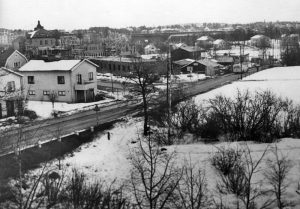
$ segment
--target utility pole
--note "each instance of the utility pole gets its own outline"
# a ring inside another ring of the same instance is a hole
[[[171,78],[172,62],[171,55],[170,44],[169,46],[169,50],[167,58],[167,94],[168,110],[168,142],[170,142],[171,132]]]
[[[241,46],[242,48],[241,44],[239,44],[240,48],[240,60],[241,74],[241,80],[243,77],[243,72],[242,59],[243,59],[242,55],[242,51]]]

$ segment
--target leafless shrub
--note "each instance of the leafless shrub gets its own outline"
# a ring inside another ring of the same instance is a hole
[[[279,119],[281,110],[282,112],[288,103],[269,91],[257,92],[252,96],[249,91],[242,92],[238,90],[234,99],[229,98],[221,95],[209,100],[211,110],[217,118],[220,123],[220,128],[224,135],[228,136],[228,140],[250,140],[264,142],[270,142],[279,137],[281,128]]]
[[[191,159],[185,160],[183,168],[183,175],[174,193],[174,198],[173,202],[175,207],[179,209],[198,209],[207,207],[211,205],[211,202],[208,193],[205,171],[195,167],[195,164],[192,164]]]
[[[81,172],[80,173],[77,169],[73,169],[72,173],[72,177],[68,183],[67,183],[64,203],[67,208],[97,209],[102,209],[106,208],[119,209],[124,208],[127,202],[126,198],[124,198],[123,193],[122,187],[118,188],[113,188],[114,181],[107,187],[104,186],[104,182],[93,182],[89,184],[87,183],[85,174]]]
[[[194,100],[190,100],[179,103],[173,111],[171,115],[170,122],[171,129],[175,136],[181,138],[184,134],[189,133],[199,136],[202,134],[202,127],[204,123],[205,119],[206,109],[201,106],[197,105]],[[165,120],[165,126],[168,126],[167,120]]]
[[[272,152],[275,159],[267,159],[267,169],[264,174],[264,175],[267,180],[267,181],[271,186],[271,192],[275,195],[278,209],[279,208],[280,209],[286,208],[285,207],[289,206],[288,202],[285,200],[286,190],[288,186],[287,177],[288,174],[292,166],[290,160],[288,160],[287,156],[283,156],[281,152],[280,154],[276,145],[274,149]]]
[[[260,170],[260,165],[266,154],[269,148],[264,149],[261,155],[255,160],[252,155],[250,149],[247,144],[243,152],[242,159],[240,163],[236,165],[236,166],[228,175],[224,175],[224,174],[220,172],[220,180],[217,185],[217,188],[221,194],[234,194],[238,200],[242,201],[246,209],[250,209],[257,208],[257,199],[265,197],[268,193],[268,191],[265,191],[260,184],[260,182],[254,182],[253,178]],[[273,201],[271,200],[267,200],[259,208],[265,208],[271,205]]]
[[[285,109],[285,114],[283,114],[283,137],[300,137],[300,106],[295,106],[292,101],[288,101],[288,104]]]
[[[226,176],[232,172],[235,168],[241,164],[242,150],[236,149],[231,148],[219,147],[217,152],[212,156],[210,160],[212,165],[220,172],[224,175]]]
[[[136,149],[132,151],[131,156],[131,161],[133,168],[131,174],[131,183],[132,191],[134,195],[137,206],[141,209],[145,208],[156,209],[162,209],[167,207],[170,203],[170,199],[174,191],[178,184],[181,177],[181,171],[175,168],[174,162],[175,152],[169,153],[161,150],[156,144],[154,139],[149,136],[144,140],[140,140],[140,144]]]

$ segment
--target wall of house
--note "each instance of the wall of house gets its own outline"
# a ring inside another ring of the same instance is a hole
[[[45,47],[49,46],[47,47],[55,46],[56,41],[55,38],[33,38],[31,42],[31,46],[36,47]]]
[[[0,118],[8,117],[7,116],[7,112],[6,101],[9,100],[13,101],[16,95],[20,93],[21,93],[22,81],[22,77],[16,75],[3,70],[1,70],[0,73],[0,107],[1,105],[0,112]],[[15,83],[15,91],[10,93],[7,93],[5,92],[7,88],[7,83],[11,81],[14,81]],[[16,110],[17,108],[17,104],[15,104],[14,106]]]
[[[96,67],[86,62],[82,62],[77,68],[72,71],[71,77],[72,89],[71,87],[74,98],[75,100],[75,86],[77,83],[77,75],[80,74],[82,75],[82,83],[84,84],[85,82],[89,83],[89,86],[93,86],[92,87],[94,90],[94,95],[98,94],[97,93],[97,74]],[[93,80],[89,80],[89,73],[92,72],[93,74]]]
[[[12,70],[16,70],[23,66],[23,65],[27,63],[27,59],[24,58],[26,57],[21,56],[19,53],[15,52],[10,56],[9,56],[6,62],[6,63],[5,67]]]
[[[27,95],[29,100],[38,101],[50,101],[48,95],[44,95],[43,91],[48,91],[52,92],[53,90],[57,95],[57,99],[55,99],[59,102],[71,102],[75,101],[75,97],[73,94],[71,87],[71,75],[69,71],[59,72],[61,71],[53,71],[51,72],[21,72],[24,76],[23,81],[25,89],[25,91]],[[58,84],[57,76],[64,76],[65,78],[65,84]],[[34,76],[34,84],[28,84],[28,76]],[[58,91],[65,91],[65,96],[60,96],[58,95]],[[35,91],[35,95],[29,95],[29,91],[33,91],[31,90]]]
[[[21,77],[16,75],[12,73],[8,73],[7,71],[1,70],[0,73],[0,92],[4,91],[6,86],[8,82],[13,81],[15,82],[15,88],[17,89],[21,89],[22,78]]]

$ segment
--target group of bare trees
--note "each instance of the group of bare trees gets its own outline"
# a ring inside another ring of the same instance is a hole
[[[276,145],[272,149],[268,146],[263,150],[260,155],[254,154],[250,149],[247,143],[242,149],[238,148],[237,149],[221,147],[213,156],[211,159],[212,164],[217,171],[219,178],[217,185],[217,191],[222,195],[233,195],[236,197],[235,206],[231,206],[231,208],[244,208],[248,209],[259,208],[273,208],[276,206],[281,209],[282,209],[293,204],[287,200],[288,175],[292,166],[290,160],[280,152]],[[218,201],[220,208],[225,208],[226,203]],[[267,153],[271,156],[267,158]],[[218,161],[221,157],[222,161]]]
[[[20,209],[58,208],[77,209],[104,209],[108,208],[115,209],[123,209],[130,208],[131,205],[124,195],[123,188],[122,186],[115,186],[114,182],[107,184],[101,180],[97,181],[92,181],[86,178],[86,175],[74,168],[68,175],[66,169],[61,170],[51,169],[46,163],[36,174],[26,174],[22,180],[18,179],[12,181],[10,189],[12,196],[9,200],[0,204],[0,208],[6,208],[11,209],[15,208]]]
[[[209,197],[206,180],[205,173],[197,164],[192,162],[191,158],[185,160],[182,165],[177,165],[177,154],[173,151],[168,152],[168,151],[160,147],[156,142],[155,135],[149,135],[145,138],[140,140],[139,146],[134,149],[131,154],[132,169],[131,176],[131,184],[130,189],[134,197],[134,204],[141,209],[147,208],[154,209],[172,208],[197,209],[204,208],[212,204]]]
[[[222,95],[218,95],[210,99],[205,103],[201,105],[195,104],[193,100],[183,102],[173,109],[171,124],[173,132],[179,138],[186,133],[190,133],[203,138],[224,139],[231,141],[247,141],[270,142],[283,137],[295,137],[299,136],[300,121],[299,114],[300,116],[299,106],[294,105],[291,100],[280,98],[270,91],[266,91],[251,93],[248,90],[244,91],[237,90],[235,97],[229,97]]]

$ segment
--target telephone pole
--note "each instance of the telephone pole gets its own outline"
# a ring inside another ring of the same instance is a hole
[[[172,64],[171,53],[170,44],[169,46],[169,50],[167,58],[167,94],[168,112],[168,142],[170,142],[171,134],[171,78]]]

